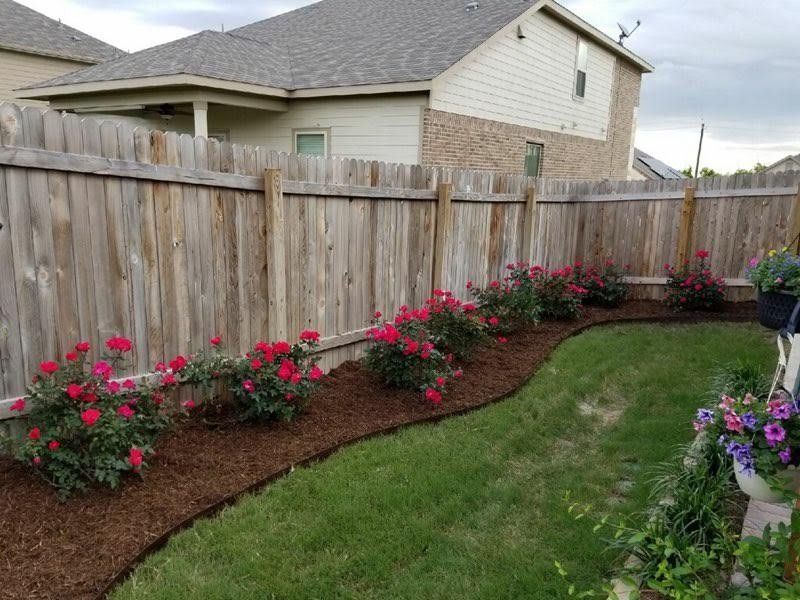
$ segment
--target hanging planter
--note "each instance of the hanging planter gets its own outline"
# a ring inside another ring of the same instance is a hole
[[[778,330],[784,327],[790,317],[794,307],[798,299],[796,295],[787,291],[779,291],[763,292],[759,290],[757,300],[757,308],[758,320],[761,325],[773,329]]]
[[[754,500],[774,504],[786,503],[786,495],[770,486],[767,481],[756,473],[747,473],[744,468],[738,461],[734,461],[734,468],[736,481],[742,491]],[[785,487],[787,492],[791,492],[800,489],[800,470],[790,467],[784,471],[779,475],[785,482]]]

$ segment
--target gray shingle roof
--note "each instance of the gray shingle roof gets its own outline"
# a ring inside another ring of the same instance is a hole
[[[650,179],[681,179],[686,178],[684,174],[678,170],[668,165],[635,147],[634,150],[634,168]]]
[[[62,24],[42,14],[11,0],[0,0],[0,48],[12,49],[20,51],[94,63],[107,61],[124,53],[111,45],[101,41],[71,27]]]
[[[56,85],[180,74],[188,74],[253,84],[286,87],[291,84],[288,56],[279,48],[227,33],[203,31],[191,36],[124,56],[114,60],[64,75],[35,86]]]
[[[324,0],[314,4],[233,30],[226,34],[209,31],[129,55],[105,64],[53,79],[34,86],[40,87],[186,73],[231,81],[294,89],[419,81],[429,80],[444,71],[535,4],[535,0],[480,0],[478,10],[466,11],[468,0]]]

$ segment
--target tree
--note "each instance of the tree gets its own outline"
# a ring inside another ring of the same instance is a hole
[[[737,169],[733,174],[739,174],[760,173],[765,171],[767,167],[763,163],[757,162],[752,169]]]
[[[685,168],[680,172],[688,178],[692,178],[693,176],[693,170],[691,166],[689,166]]]

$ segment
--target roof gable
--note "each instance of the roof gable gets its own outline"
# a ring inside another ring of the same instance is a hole
[[[653,157],[637,148],[634,148],[634,159],[633,166],[636,170],[652,179],[682,179],[686,178],[682,172]]]
[[[38,54],[83,62],[96,63],[112,59],[125,53],[117,48],[69,26],[63,24],[29,8],[11,0],[0,0],[0,47],[27,53]]]

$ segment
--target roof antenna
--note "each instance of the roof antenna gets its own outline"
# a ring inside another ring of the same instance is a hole
[[[618,43],[622,46],[624,46],[624,40],[632,35],[641,25],[641,21],[637,19],[636,25],[632,30],[628,30],[624,25],[618,22],[617,24],[621,31],[619,38],[619,42]]]

